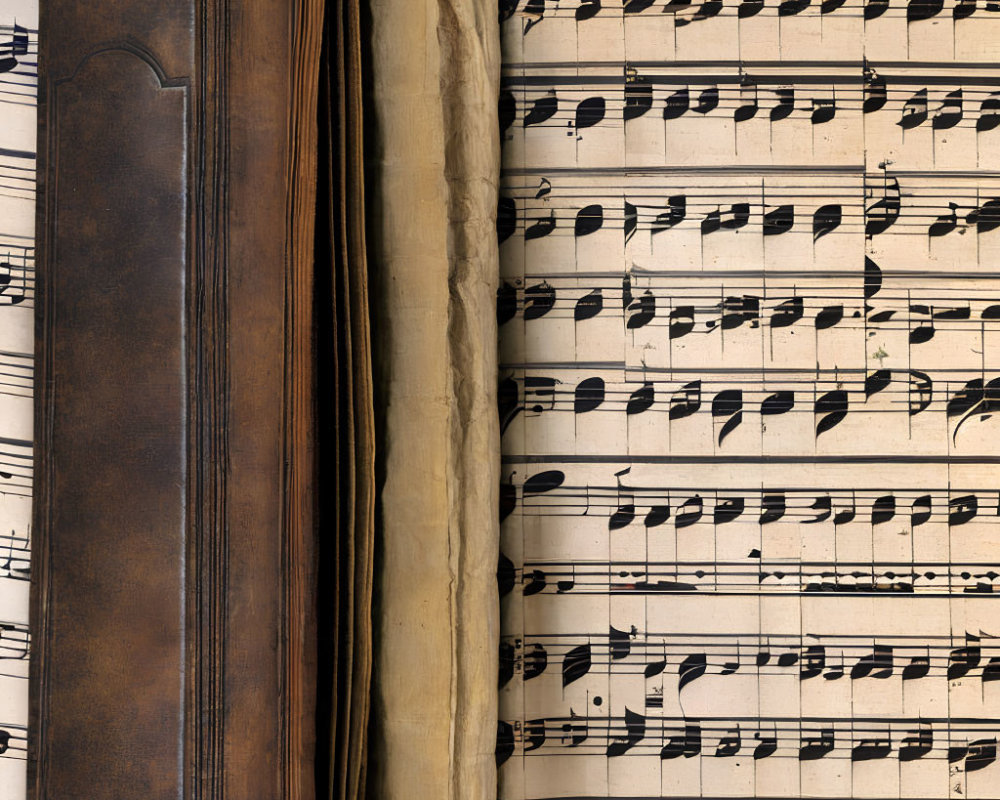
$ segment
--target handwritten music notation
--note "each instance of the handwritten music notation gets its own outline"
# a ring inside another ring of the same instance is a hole
[[[701,524],[718,525],[743,522],[761,527],[780,524],[837,526],[858,523],[873,526],[893,522],[915,527],[931,524],[945,524],[952,528],[971,523],[1000,525],[1000,489],[980,490],[957,488],[853,488],[849,489],[811,488],[751,488],[735,485],[719,488],[624,484],[620,477],[631,468],[618,472],[618,485],[568,484],[563,470],[549,470],[532,474],[519,487],[510,482],[501,485],[500,514],[503,521],[512,514],[536,517],[586,517],[606,521],[607,531],[619,531],[633,527],[647,530],[667,525],[680,528]]]
[[[28,594],[31,575],[31,506],[33,463],[33,418],[35,262],[36,108],[38,73],[38,9],[36,0],[0,0],[0,800],[23,800],[27,795],[26,779],[29,663],[31,636],[28,625]]]
[[[792,758],[802,761],[822,759],[847,759],[853,762],[892,758],[903,763],[922,759],[946,761],[972,773],[996,763],[1000,720],[946,719],[853,718],[849,721],[836,718],[721,717],[697,719],[647,716],[626,708],[623,715],[597,717],[575,714],[510,723],[501,722],[497,760],[503,762],[519,748],[523,755],[550,748],[571,748],[569,754],[602,754],[609,758],[631,755],[657,756],[661,760],[702,757],[735,758],[746,748],[751,763],[764,758]]]
[[[1000,718],[1000,647],[993,605],[1000,590],[1000,75],[1000,6],[967,0],[501,0],[499,10],[504,57],[497,108],[502,158],[496,225],[502,265],[498,288],[501,553],[497,573],[501,618],[497,759],[502,800],[565,798],[994,799]]]
[[[884,16],[902,16],[910,23],[942,17],[958,21],[975,17],[1000,13],[1000,9],[990,3],[980,3],[975,0],[953,0],[947,4],[942,0],[906,0],[902,2],[886,0],[826,0],[814,3],[810,0],[706,0],[700,3],[696,0],[568,0],[500,0],[500,20],[506,21],[517,15],[523,19],[524,33],[547,18],[569,17],[580,23],[603,16],[622,15],[641,19],[640,15],[669,14],[675,18],[675,26],[680,27],[722,16],[735,16],[742,20],[759,16],[793,17],[803,15],[862,17],[869,21]]]
[[[844,634],[724,634],[639,632],[635,626],[620,630],[612,626],[606,633],[527,634],[523,637],[505,637],[501,644],[500,686],[516,679],[530,681],[541,677],[559,681],[564,688],[588,678],[603,678],[606,674],[640,676],[647,681],[664,676],[647,696],[647,707],[663,707],[666,682],[679,703],[684,688],[703,678],[703,683],[744,674],[790,676],[806,682],[818,678],[816,691],[823,692],[824,682],[845,679],[887,681],[895,677],[904,682],[919,680],[956,681],[967,677],[984,685],[1000,680],[1000,644],[994,636],[981,632],[958,635],[914,636],[891,634],[868,637]]]
[[[570,177],[556,183],[538,175],[516,184],[509,178],[499,204],[497,226],[501,243],[516,237],[526,243],[551,237],[572,237],[581,248],[589,237],[602,232],[618,234],[625,242],[637,236],[648,237],[650,248],[658,236],[667,247],[676,239],[668,233],[695,233],[702,239],[752,235],[765,241],[794,233],[808,246],[817,247],[824,237],[918,236],[931,242],[952,235],[982,236],[1000,228],[1000,177],[964,178],[947,185],[925,174],[867,173],[851,168],[824,180],[808,168],[799,172],[786,168],[786,175],[751,179],[742,172],[727,178],[714,174],[708,180],[674,174],[641,176],[631,170],[628,183],[596,178],[598,185],[582,186]]]

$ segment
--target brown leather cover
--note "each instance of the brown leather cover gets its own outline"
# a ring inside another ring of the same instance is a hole
[[[32,799],[99,800],[202,798],[312,798],[313,703],[313,433],[312,268],[315,156],[315,90],[323,4],[309,0],[107,0],[98,7],[73,0],[47,0],[42,5],[40,68],[38,373],[30,779]]]

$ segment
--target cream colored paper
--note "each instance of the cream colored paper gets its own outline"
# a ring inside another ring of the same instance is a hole
[[[32,434],[35,178],[35,167],[38,5],[34,0],[0,0],[0,374],[0,510],[0,799],[21,800],[26,796],[26,769],[28,702],[28,593],[30,573],[30,533],[32,477]]]
[[[995,613],[1000,581],[1000,280],[1000,13],[980,1],[520,0],[503,3],[500,340],[502,447],[500,797],[504,800],[563,798],[997,798],[1000,719],[1000,630]]]
[[[368,151],[373,169],[369,190],[375,220],[370,262],[376,373],[376,405],[383,413],[384,470],[377,552],[372,744],[369,759],[370,792],[373,797],[484,800],[495,797],[496,667],[498,626],[496,592],[498,441],[495,398],[496,360],[495,294],[498,271],[494,221],[499,163],[495,105],[499,70],[499,44],[495,4],[482,0],[447,0],[437,3],[392,0],[373,4],[372,59],[375,143]]]

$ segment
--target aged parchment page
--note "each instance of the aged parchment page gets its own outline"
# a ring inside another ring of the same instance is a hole
[[[380,799],[491,800],[496,797],[495,742],[498,612],[494,578],[498,540],[497,505],[499,438],[496,416],[496,323],[493,310],[499,269],[494,226],[499,158],[496,106],[500,59],[496,7],[492,0],[444,0],[436,3],[390,0],[372,4],[373,117],[377,131],[366,151],[373,222],[369,244],[376,408],[381,416],[378,444],[383,449],[375,586],[372,725],[369,759],[369,795]]]
[[[500,107],[503,159],[498,225],[502,280],[498,301],[502,441],[500,795],[505,800],[553,798],[998,798],[1000,715],[1000,470],[1000,5],[974,0],[513,0],[501,3],[503,54]]]
[[[36,0],[0,0],[0,374],[0,588],[0,800],[22,800],[26,795],[26,732],[28,712],[28,603],[32,468],[32,424],[36,109],[38,8]]]

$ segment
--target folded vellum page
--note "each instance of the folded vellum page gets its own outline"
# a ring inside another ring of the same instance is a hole
[[[369,241],[376,373],[376,405],[381,411],[383,485],[377,555],[372,745],[369,761],[370,795],[381,799],[490,800],[495,796],[496,670],[498,623],[495,576],[497,547],[498,428],[496,418],[496,332],[494,303],[498,273],[495,222],[499,154],[496,116],[499,46],[495,3],[484,0],[442,0],[436,3],[390,0],[371,5],[374,147],[368,149],[373,241]]]

